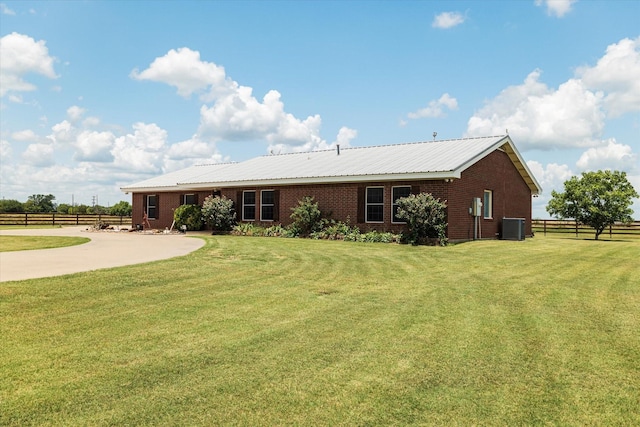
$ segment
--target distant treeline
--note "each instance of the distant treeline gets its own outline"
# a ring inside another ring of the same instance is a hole
[[[53,195],[34,194],[28,197],[26,202],[10,199],[4,199],[0,200],[0,213],[50,213],[73,214],[98,214],[118,216],[130,216],[132,211],[131,204],[125,201],[121,201],[110,207],[98,205],[89,206],[83,204],[75,205],[71,205],[64,203],[57,204]]]

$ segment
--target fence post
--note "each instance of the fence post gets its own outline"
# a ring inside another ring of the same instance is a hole
[[[55,217],[56,213],[54,211],[52,214],[52,226],[55,226]]]
[[[612,238],[612,226],[610,223],[609,227],[609,231],[610,239]]]
[[[76,213],[76,225],[79,225],[79,213]]]
[[[24,224],[26,228],[28,225],[28,214],[29,213],[25,212],[25,217]]]
[[[578,222],[579,221],[575,220],[575,226],[576,234],[576,238],[578,238]]]
[[[546,237],[547,229],[547,220],[543,220],[543,226],[544,234]]]

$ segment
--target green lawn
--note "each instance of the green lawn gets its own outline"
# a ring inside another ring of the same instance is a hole
[[[78,245],[89,242],[90,238],[78,237],[41,236],[16,236],[2,235],[0,238],[0,252],[17,251],[39,249],[46,249]]]
[[[481,241],[442,248],[247,237],[210,236],[204,248],[188,256],[155,263],[54,278],[0,283],[0,425],[263,425],[507,425],[640,425],[640,241],[595,241],[541,236],[521,242]]]

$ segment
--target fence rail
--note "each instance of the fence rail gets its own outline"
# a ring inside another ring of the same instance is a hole
[[[54,226],[59,225],[93,225],[101,222],[113,225],[132,225],[131,217],[125,216],[118,216],[102,214],[72,214],[50,213],[0,213],[0,225],[21,225],[25,226],[34,225],[50,225]]]
[[[588,234],[595,235],[595,230],[591,227],[580,224],[573,220],[544,220],[534,219],[532,222],[532,228],[534,232],[549,233],[572,233],[577,235],[582,234]],[[607,235],[611,238],[615,236],[635,236],[640,237],[640,221],[635,221],[629,224],[617,223],[606,228],[601,235],[603,237]]]

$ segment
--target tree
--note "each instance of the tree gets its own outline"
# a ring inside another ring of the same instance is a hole
[[[428,239],[439,239],[440,245],[445,245],[447,241],[446,236],[446,201],[442,202],[429,193],[421,193],[417,195],[412,194],[407,197],[401,198],[396,201],[398,208],[397,213],[397,217],[406,221],[409,231],[407,238],[408,242],[412,244],[419,244]]]
[[[24,209],[26,212],[43,213],[48,213],[56,211],[56,206],[54,202],[56,196],[50,195],[35,194],[30,196],[29,195],[27,202],[24,203]]]
[[[613,171],[599,171],[595,172],[583,172],[581,179],[575,176],[564,182],[564,193],[552,191],[552,197],[546,208],[549,213],[559,219],[571,218],[582,224],[595,228],[595,240],[608,226],[618,222],[628,223],[633,221],[632,217],[633,211],[630,207],[634,198],[640,197],[627,179],[625,172]]]
[[[119,202],[113,205],[110,209],[110,215],[121,216],[131,216],[132,212],[132,208],[131,204],[125,201],[119,201]]]
[[[71,205],[64,203],[62,203],[57,206],[57,212],[63,214],[67,214],[71,213],[72,207]]]
[[[14,213],[23,212],[24,208],[22,203],[16,200],[10,199],[2,199],[0,202],[0,213]]]
[[[206,222],[212,229],[214,231],[230,231],[236,223],[236,214],[233,201],[225,197],[215,196],[209,196],[203,201],[202,212],[202,216]]]

